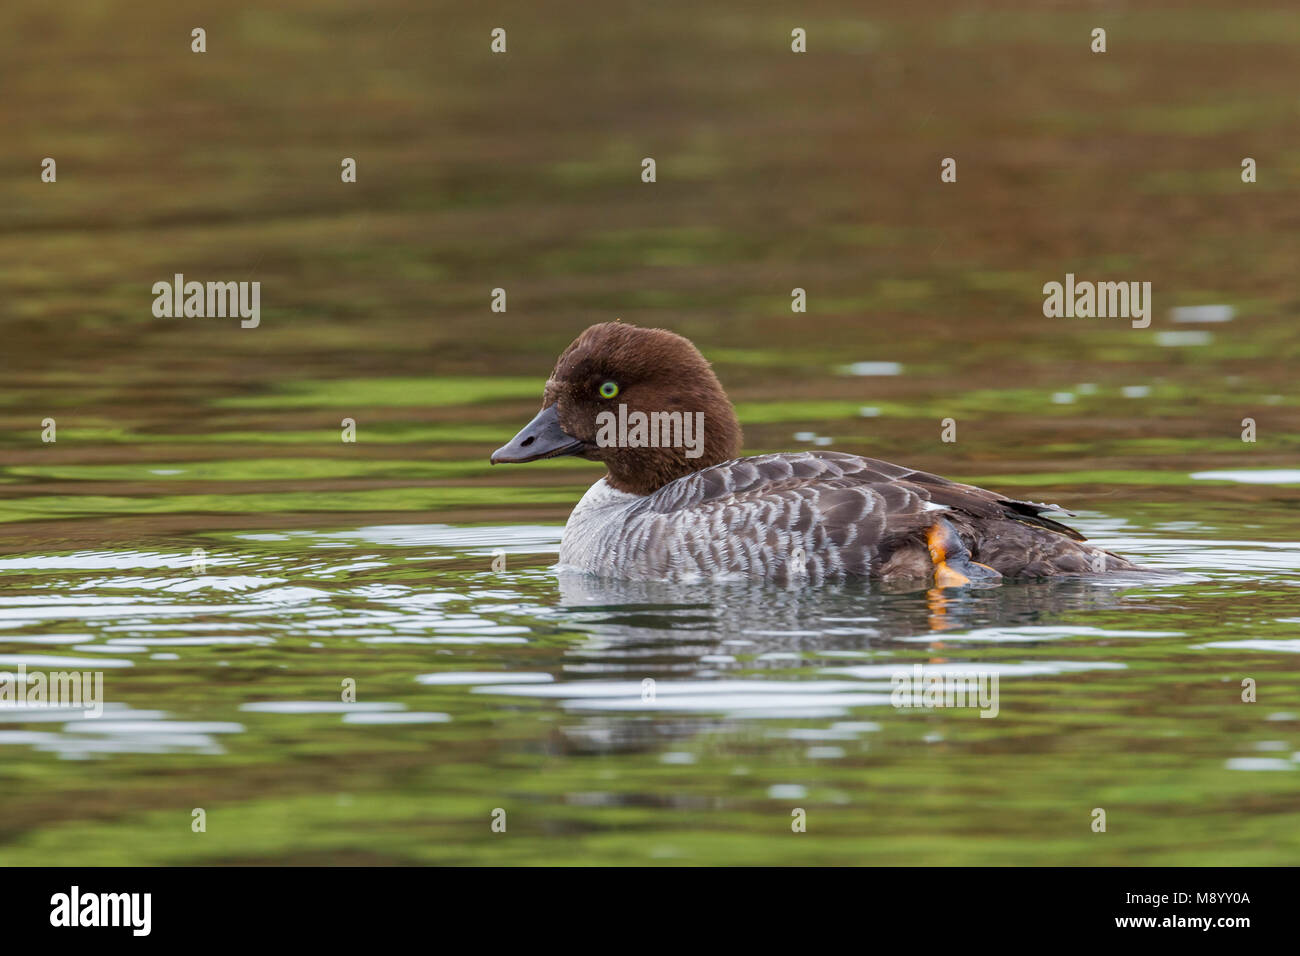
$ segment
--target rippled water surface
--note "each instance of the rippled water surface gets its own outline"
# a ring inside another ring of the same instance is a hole
[[[511,54],[489,56],[486,20],[412,1],[235,3],[205,12],[211,52],[189,54],[190,10],[110,3],[74,12],[6,5],[0,17],[1,138],[11,150],[0,186],[0,670],[102,672],[104,713],[0,707],[0,863],[481,863],[1294,864],[1300,857],[1300,344],[1295,265],[1300,259],[1294,12],[1189,0],[1176,12],[1109,9],[1112,53],[1087,52],[1091,15],[1046,8],[821,4],[806,12],[809,55],[789,54],[789,4],[662,4],[591,17],[589,4],[508,5]],[[712,361],[744,424],[746,453],[818,447],[870,455],[1072,509],[1090,537],[1167,574],[1005,585],[976,591],[618,585],[554,571],[562,522],[599,469],[570,460],[489,469],[486,458],[532,416],[555,356],[587,324],[618,318],[688,334]],[[1066,275],[1153,283],[1152,325],[1044,317],[1042,286]],[[180,272],[201,281],[262,281],[262,323],[153,317],[151,284]],[[918,663],[936,674],[996,674],[999,712],[891,707],[892,676]],[[959,182],[939,184],[939,157],[959,157]],[[339,183],[339,156],[359,156],[356,184]],[[47,152],[60,161],[56,185],[35,174]],[[1259,160],[1258,183],[1240,182],[1240,156]],[[658,182],[639,181],[643,156],[658,158]],[[807,290],[808,313],[791,313],[791,289]],[[489,310],[496,287],[509,290],[507,313]]]
[[[1086,516],[1080,524],[1109,546],[1176,573],[1160,577],[1015,584],[974,592],[875,592],[863,585],[792,588],[608,584],[553,571],[558,526],[408,524],[194,536],[208,563],[195,574],[192,552],[176,548],[46,549],[1,559],[0,666],[103,671],[104,715],[0,709],[6,783],[6,862],[141,862],[652,862],[1199,862],[1209,853],[1236,862],[1285,862],[1295,853],[1300,710],[1296,679],[1300,544],[1213,526]],[[999,676],[999,714],[891,707],[891,676],[917,662],[940,674],[974,670]],[[189,832],[193,807],[207,810],[207,833]],[[1107,809],[1108,833],[1090,832],[1093,808]],[[792,809],[807,811],[808,833],[790,833]],[[1257,681],[1258,703],[1240,702],[1245,677]],[[507,834],[490,832],[494,809],[507,811]],[[356,702],[343,703],[343,680],[355,680]]]

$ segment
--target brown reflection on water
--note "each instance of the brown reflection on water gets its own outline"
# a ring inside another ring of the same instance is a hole
[[[269,645],[151,645],[112,676],[110,701],[170,721],[240,723],[204,748],[147,753],[124,731],[86,760],[58,755],[80,731],[37,722],[0,724],[26,736],[6,744],[0,862],[198,862],[1267,863],[1294,861],[1300,809],[1288,772],[1229,771],[1227,761],[1299,753],[1294,651],[1295,594],[1294,542],[1300,485],[1194,481],[1194,471],[1295,468],[1300,444],[1294,264],[1300,257],[1294,71],[1299,40],[1291,11],[1207,0],[1168,10],[1108,10],[1113,52],[1088,54],[1089,19],[1032,4],[980,9],[829,2],[802,14],[811,52],[791,55],[786,4],[676,4],[591,16],[589,3],[507,4],[511,54],[487,54],[488,21],[403,0],[362,8],[340,1],[234,2],[202,11],[211,53],[188,52],[196,11],[183,3],[0,9],[0,129],[8,149],[0,182],[0,550],[0,654],[70,653],[21,641],[63,633],[105,655],[125,637],[263,636]],[[556,355],[584,326],[614,318],[681,331],[701,345],[741,412],[749,452],[803,448],[802,431],[854,451],[1073,508],[1100,529],[1200,577],[1127,590],[1077,583],[946,593],[666,591],[587,586],[584,602],[548,571],[554,552],[512,554],[501,576],[472,530],[456,548],[326,536],[394,525],[558,526],[599,469],[569,462],[489,470],[486,459],[535,409]],[[932,660],[1010,668],[998,721],[839,706],[823,672],[833,665]],[[1065,276],[1152,282],[1154,322],[1043,318],[1041,288]],[[262,282],[262,322],[153,318],[151,284],[180,272],[190,279]],[[441,724],[346,724],[337,716],[245,712],[248,702],[336,699],[342,675],[357,676],[364,700],[451,716]],[[704,681],[705,710],[581,710],[579,683]],[[763,718],[726,712],[727,680],[809,682],[801,717]],[[421,674],[459,672],[549,676],[563,693],[550,697],[416,683]],[[819,817],[805,840],[771,840],[794,785]],[[1100,846],[1085,829],[1087,810],[1108,800],[1134,824]],[[226,814],[226,843],[191,841],[187,812],[205,804]],[[1229,323],[1178,323],[1171,307],[1231,304]],[[500,626],[523,630],[519,643],[424,643]],[[483,807],[514,806],[510,840],[492,842]],[[1270,696],[1252,711],[1236,700],[1242,676],[1258,675]],[[70,612],[113,599],[137,610],[100,620]],[[196,547],[218,559],[199,588],[185,557]],[[844,365],[897,361],[900,375],[855,376]],[[1205,344],[1169,345],[1169,331],[1207,331]],[[1205,648],[1223,639],[1264,641],[1263,650]],[[339,183],[341,157],[358,158],[358,183]],[[939,183],[939,159],[958,159],[958,183]],[[1240,183],[1242,156],[1259,160],[1259,183]],[[59,182],[38,181],[44,155],[58,158]],[[642,157],[658,159],[659,182],[639,182]],[[808,290],[808,314],[789,312],[794,287]],[[495,287],[508,289],[508,313],[488,310]],[[57,419],[58,442],[39,440],[44,418]],[[357,421],[357,443],[340,441],[342,419]],[[1241,442],[1242,419],[1258,422],[1258,441]]]

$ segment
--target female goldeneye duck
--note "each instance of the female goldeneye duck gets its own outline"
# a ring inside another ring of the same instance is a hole
[[[883,580],[925,579],[938,588],[990,583],[1006,576],[1031,577],[1141,570],[1123,558],[1088,545],[1079,532],[1042,515],[1056,506],[1021,501],[879,460],[822,450],[739,458],[742,433],[734,410],[710,365],[690,341],[671,332],[617,322],[590,326],[562,353],[545,387],[541,412],[506,445],[491,455],[493,465],[573,455],[605,464],[609,473],[590,488],[571,513],[562,536],[560,564],[598,575],[625,579],[676,580],[721,577],[782,580],[866,577]]]

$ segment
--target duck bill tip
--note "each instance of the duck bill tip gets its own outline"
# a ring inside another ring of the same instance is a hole
[[[490,465],[524,463],[549,458],[580,454],[585,446],[583,442],[566,433],[560,425],[554,404],[542,409],[510,442],[493,452],[489,459]]]

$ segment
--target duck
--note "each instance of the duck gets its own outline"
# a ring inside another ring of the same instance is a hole
[[[561,353],[543,389],[541,411],[489,459],[491,464],[521,463],[571,456],[604,464],[607,473],[587,490],[568,517],[561,539],[559,567],[605,578],[647,581],[726,580],[808,582],[862,578],[891,583],[915,581],[932,588],[993,587],[1005,579],[1104,574],[1142,569],[1127,559],[1091,545],[1080,532],[1046,515],[1050,512],[1071,515],[1059,506],[1020,500],[879,459],[822,449],[741,457],[743,433],[735,411],[711,365],[691,341],[671,331],[616,321],[590,325]]]

